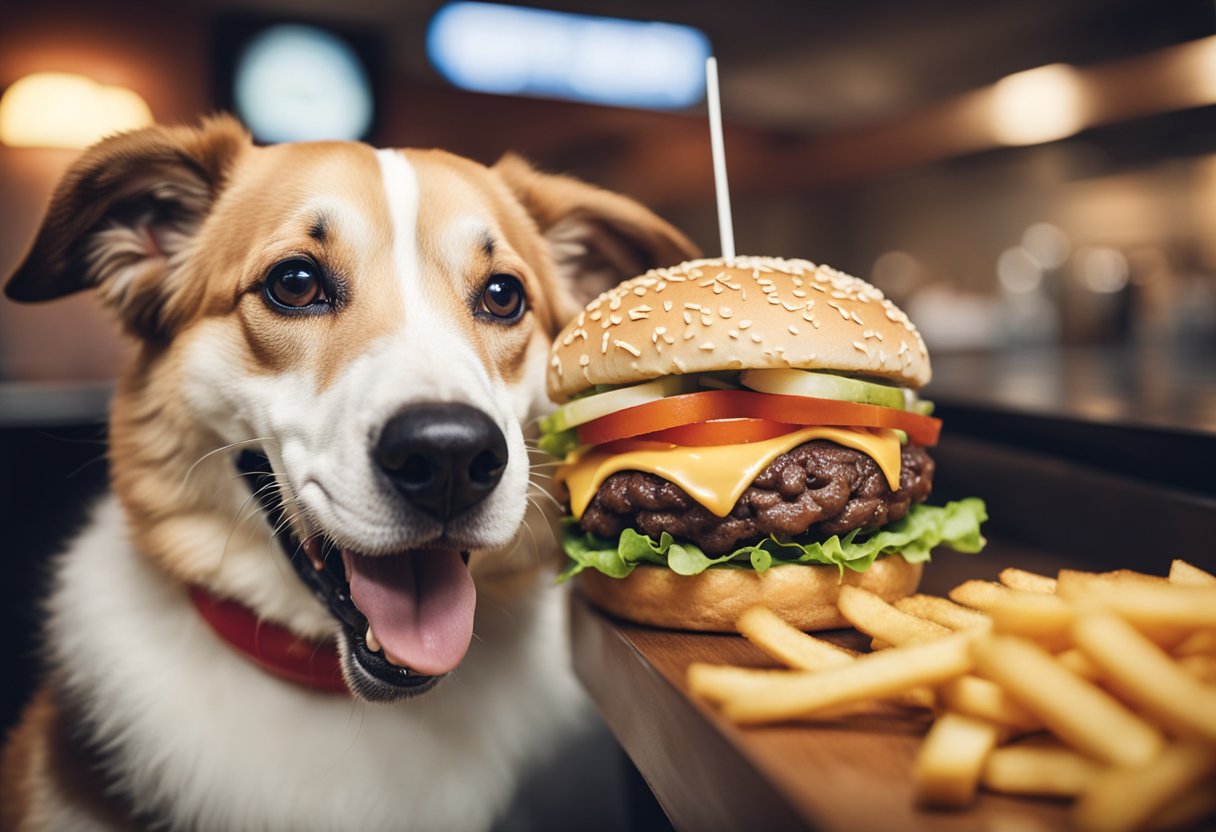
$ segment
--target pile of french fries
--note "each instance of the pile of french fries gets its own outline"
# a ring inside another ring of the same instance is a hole
[[[791,670],[766,670],[695,663],[688,670],[692,692],[718,705],[725,716],[738,724],[807,721],[902,708],[931,708],[937,714],[913,764],[917,804],[929,808],[962,808],[974,802],[979,787],[1000,793],[1072,799],[1071,822],[1079,830],[1184,829],[1216,814],[1216,576],[1176,559],[1167,578],[1126,571],[1098,573],[1063,570],[1054,578],[1011,568],[1001,572],[1000,582],[967,581],[949,592],[949,599],[917,594],[890,604],[861,588],[842,586],[838,605],[845,619],[872,639],[870,653],[859,654],[797,630],[764,608],[752,608],[738,621],[739,632]]]

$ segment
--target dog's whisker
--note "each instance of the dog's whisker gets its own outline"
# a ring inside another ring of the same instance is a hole
[[[183,487],[197,467],[206,460],[215,455],[231,449],[252,443],[261,443],[269,440],[269,437],[255,437],[250,439],[241,440],[216,448],[204,454],[193,463],[186,472],[183,478]]]

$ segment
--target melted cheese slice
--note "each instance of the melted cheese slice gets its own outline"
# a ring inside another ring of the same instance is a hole
[[[614,444],[611,451],[597,448],[558,469],[556,479],[567,484],[573,516],[579,519],[602,484],[611,474],[629,470],[649,472],[675,483],[716,516],[725,517],[755,478],[778,456],[806,442],[816,439],[825,439],[866,454],[876,461],[893,491],[899,488],[901,453],[899,438],[893,430],[872,428],[808,427],[764,441],[743,444],[714,446],[682,446],[642,440],[625,440]]]

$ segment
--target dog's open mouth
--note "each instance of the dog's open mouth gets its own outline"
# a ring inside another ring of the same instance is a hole
[[[247,475],[283,549],[299,577],[344,628],[346,648],[344,662],[353,662],[370,680],[352,679],[349,666],[347,680],[373,700],[424,693],[461,662],[471,640],[476,597],[473,581],[467,567],[468,553],[453,549],[425,548],[374,556],[338,547],[331,539],[318,535],[301,542],[285,522],[270,463],[264,455],[245,451],[238,459],[238,467]],[[377,682],[390,690],[370,690]]]

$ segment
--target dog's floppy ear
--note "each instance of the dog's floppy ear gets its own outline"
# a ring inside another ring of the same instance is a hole
[[[108,138],[86,150],[71,166],[58,187],[28,256],[6,285],[6,295],[20,302],[46,301],[96,286],[105,303],[115,308],[127,329],[144,337],[166,336],[194,304],[200,281],[187,281],[179,265],[223,184],[234,158],[251,143],[244,129],[231,117],[216,117],[196,128],[156,126]]]
[[[571,177],[541,173],[517,156],[508,153],[493,167],[535,221],[548,242],[555,266],[569,293],[568,297],[557,301],[559,324],[572,317],[591,298],[622,281],[656,267],[673,265],[700,255],[699,249],[680,231],[634,200],[619,194],[592,186]]]

